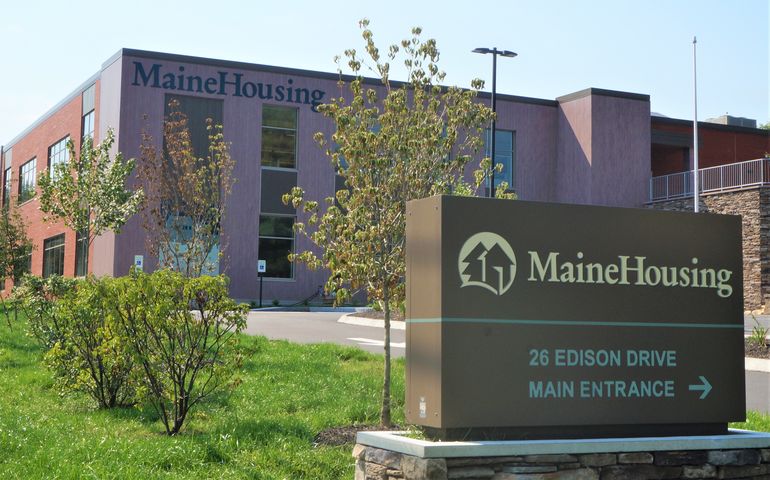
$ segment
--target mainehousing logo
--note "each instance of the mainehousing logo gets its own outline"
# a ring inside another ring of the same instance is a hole
[[[497,234],[489,232],[480,232],[470,237],[463,245],[460,251],[458,265],[462,283],[461,287],[476,286],[484,288],[498,295],[505,293],[511,286],[516,274],[516,257],[509,243],[503,238]]]
[[[648,287],[712,288],[720,298],[728,298],[733,294],[733,288],[730,282],[733,272],[727,269],[701,265],[698,257],[690,257],[685,265],[670,266],[653,264],[646,256],[616,255],[617,262],[602,263],[594,260],[579,250],[571,259],[557,251],[542,252],[528,249],[528,262],[521,267],[530,267],[525,279],[529,282],[602,285],[618,285]],[[517,266],[516,256],[508,241],[496,233],[482,232],[473,235],[464,242],[458,254],[458,271],[461,282],[461,288],[470,286],[481,287],[497,295],[502,295],[510,289],[516,276]]]

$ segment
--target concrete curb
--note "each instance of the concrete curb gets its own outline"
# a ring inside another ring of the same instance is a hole
[[[354,314],[348,314],[340,317],[337,323],[342,323],[361,326],[384,328],[384,320],[382,320],[359,317]],[[391,329],[400,330],[405,330],[405,321],[392,321],[391,323]]]
[[[745,370],[750,371],[754,371],[761,372],[770,373],[770,359],[760,359],[756,358],[746,357],[745,360]]]

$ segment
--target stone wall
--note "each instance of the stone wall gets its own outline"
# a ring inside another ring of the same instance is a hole
[[[451,479],[532,480],[588,480],[703,479],[770,479],[770,449],[705,450],[583,454],[575,455],[563,454],[468,458],[422,458],[357,444],[352,454],[356,459],[355,480],[447,480]]]
[[[770,188],[756,188],[752,189],[705,195],[701,197],[701,212],[742,215],[744,279],[744,310],[768,309],[770,299]],[[650,208],[665,210],[684,211],[692,211],[692,198],[650,204]]]

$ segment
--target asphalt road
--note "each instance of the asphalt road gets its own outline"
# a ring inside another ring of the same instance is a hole
[[[271,339],[282,339],[300,343],[331,343],[355,346],[373,353],[383,353],[383,328],[374,326],[363,326],[341,323],[337,321],[345,313],[333,312],[296,312],[252,311],[248,315],[246,333],[265,336]],[[746,371],[746,410],[754,410],[770,414],[770,372]],[[403,330],[391,329],[393,357],[403,357],[405,352],[405,334]],[[761,324],[770,326],[770,315],[758,318]],[[746,331],[750,332],[753,321],[749,316],[746,322]]]
[[[282,339],[300,343],[331,343],[355,346],[373,353],[384,353],[384,329],[377,327],[353,325],[336,322],[345,313],[335,312],[287,312],[265,311],[251,311],[248,315],[246,333],[256,335],[263,335],[271,339]],[[405,352],[405,334],[403,330],[391,329],[391,350],[393,357],[403,357]]]

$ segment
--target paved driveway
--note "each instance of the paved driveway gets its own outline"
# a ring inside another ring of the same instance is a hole
[[[384,331],[381,327],[353,325],[336,322],[345,313],[335,312],[292,312],[270,311],[251,311],[248,316],[245,333],[257,335],[263,335],[271,339],[282,339],[300,343],[331,343],[355,346],[373,353],[384,353]],[[391,329],[391,350],[394,357],[404,357],[405,345],[405,332],[401,330]]]

